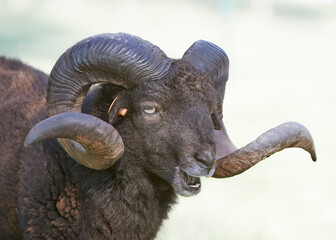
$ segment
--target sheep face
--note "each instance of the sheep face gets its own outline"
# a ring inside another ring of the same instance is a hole
[[[136,131],[142,141],[139,145],[141,145],[145,154],[146,161],[145,164],[146,170],[158,176],[168,182],[174,189],[179,194],[186,196],[197,194],[201,188],[200,176],[211,176],[215,168],[215,159],[214,126],[211,119],[211,115],[217,105],[218,95],[211,82],[190,66],[177,62],[172,68],[171,73],[163,79],[158,81],[144,82],[131,92],[132,110],[129,115]],[[127,144],[127,137],[123,137],[126,146]]]

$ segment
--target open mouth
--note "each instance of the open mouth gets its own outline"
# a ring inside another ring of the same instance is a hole
[[[187,185],[192,189],[196,190],[200,188],[201,186],[201,182],[199,177],[195,177],[191,176],[184,172],[183,171],[184,180]]]
[[[193,173],[193,171],[189,169],[185,171],[180,168],[178,168],[177,174],[178,174],[174,180],[173,185],[172,185],[175,190],[177,194],[184,196],[192,196],[198,194],[201,190],[201,181],[200,177],[204,175],[201,174],[197,175],[193,175],[198,173]]]

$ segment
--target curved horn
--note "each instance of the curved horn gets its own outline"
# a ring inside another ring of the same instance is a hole
[[[46,139],[57,138],[60,143],[67,141],[69,142],[63,145],[65,149],[73,159],[82,159],[83,163],[82,164],[90,168],[97,169],[104,169],[108,167],[120,158],[123,153],[123,142],[119,134],[114,127],[98,118],[90,115],[81,113],[68,112],[55,115],[44,120],[34,126],[29,132],[25,141],[25,146],[31,146]],[[90,159],[100,157],[99,161],[92,162]],[[100,131],[93,131],[92,127],[100,129]],[[74,141],[66,140],[70,139]]]
[[[199,40],[194,43],[183,55],[182,59],[188,62],[193,65],[196,69],[201,71],[209,78],[214,82],[215,87],[219,94],[220,98],[220,113],[222,110],[222,103],[224,98],[225,88],[226,83],[228,79],[229,60],[227,55],[221,48],[214,44],[203,40]]]
[[[89,88],[93,84],[107,82],[127,88],[131,88],[138,84],[141,80],[150,80],[159,79],[163,77],[170,67],[171,61],[163,51],[149,42],[137,37],[122,32],[117,34],[102,34],[90,37],[79,42],[69,49],[59,58],[51,72],[48,82],[47,93],[47,99],[49,114],[51,116],[61,112],[80,112],[82,103]]]
[[[284,123],[264,133],[255,140],[244,147],[235,151],[232,153],[217,159],[215,172],[213,177],[222,178],[230,177],[241,173],[253,166],[257,163],[273,154],[286,148],[296,147],[301,148],[310,153],[313,161],[316,161],[316,154],[313,140],[308,130],[301,124],[294,122],[287,122],[289,123]]]
[[[149,42],[138,37],[123,33],[117,34],[102,34],[87,38],[79,42],[69,49],[59,58],[51,72],[48,82],[47,93],[47,100],[49,115],[50,117],[57,114],[67,112],[81,112],[81,107],[87,92],[92,84],[107,82],[127,88],[131,88],[137,85],[141,80],[153,80],[162,78],[167,72],[172,61],[165,55],[163,51]],[[85,129],[81,130],[65,123],[69,120],[63,120],[61,116],[56,119],[66,122],[60,124],[62,126],[60,131],[50,128],[51,134],[39,126],[51,126],[48,122],[34,128],[34,134],[28,134],[26,144],[33,143],[32,144],[45,139],[44,135],[50,138],[63,138],[58,140],[65,150],[78,162],[90,168],[97,169],[103,169],[112,165],[120,156],[124,149],[123,144],[120,144],[121,138],[117,137],[110,138],[110,142],[101,141],[101,137],[94,138],[94,136],[103,136],[100,133],[104,131],[119,135],[115,129],[110,125],[100,120],[91,120],[81,115],[74,117],[75,121],[85,121],[80,125]],[[86,139],[85,145],[76,144],[71,140],[64,138],[63,131],[70,131],[72,133],[67,137],[80,142],[79,139]],[[97,141],[102,145],[97,149],[106,149],[103,151],[110,155],[102,156],[98,150],[87,146],[96,146]],[[37,141],[30,141],[30,138],[41,139]],[[115,154],[109,149],[113,146]],[[46,119],[45,121],[53,122],[55,121]],[[71,119],[73,116],[66,116]]]

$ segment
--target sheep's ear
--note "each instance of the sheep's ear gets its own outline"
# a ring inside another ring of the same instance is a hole
[[[120,94],[116,97],[115,97],[110,106],[107,112],[108,114],[108,122],[113,125],[123,117],[125,117],[128,112],[130,107],[129,100],[125,95],[126,94]]]
[[[107,122],[108,116],[105,109],[105,111],[103,111],[103,109],[108,107],[108,103],[104,98],[104,86],[100,84],[98,84],[91,87],[83,103],[82,108],[82,113],[84,113],[92,115],[97,117]]]
[[[108,83],[104,83],[102,84],[97,84],[92,86],[89,91],[84,101],[82,108],[82,113],[84,113],[92,115],[97,117],[107,122],[109,122],[109,117],[108,110],[111,105],[111,102],[115,99],[119,92],[123,91],[125,89]]]

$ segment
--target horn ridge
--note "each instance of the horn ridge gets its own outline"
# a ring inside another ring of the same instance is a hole
[[[96,117],[87,114],[79,113],[67,112],[55,115],[44,120],[35,125],[29,132],[25,140],[25,146],[29,147],[47,139],[55,138],[59,138],[58,140],[71,157],[83,165],[98,170],[105,169],[109,167],[119,159],[123,152],[124,148],[122,139],[116,129],[111,125]]]
[[[258,137],[258,138],[247,145],[229,154],[218,159],[216,163],[216,170],[213,177],[222,178],[230,177],[242,173],[259,162],[267,158],[275,153],[287,148],[298,147],[296,148],[301,148],[310,153],[312,160],[316,162],[316,153],[313,140],[308,130],[301,124],[294,122],[288,122],[280,125],[267,131]]]
[[[226,75],[228,71],[229,61],[228,57],[222,49],[216,45],[207,41],[202,40],[198,40],[184,53],[183,59],[193,64],[193,66],[199,70],[203,71],[207,76],[213,79],[217,79],[222,77],[222,75]]]
[[[65,89],[71,89],[70,93],[72,96],[69,103],[73,102],[70,106],[66,106],[74,110],[68,110],[79,112],[81,109],[73,109],[74,105],[78,106],[80,103],[75,103],[73,97],[77,98],[82,94],[86,95],[86,92],[81,92],[81,88],[100,82],[108,82],[128,88],[135,86],[140,80],[147,79],[155,79],[163,77],[169,68],[171,61],[159,48],[147,41],[141,39],[141,38],[124,33],[116,34],[102,34],[90,37],[81,41],[70,48],[62,55],[51,72],[48,84],[48,94],[47,99],[49,106],[49,116],[59,113],[56,106],[55,110],[53,106],[59,101],[59,98],[53,96],[53,92],[58,88]]]

